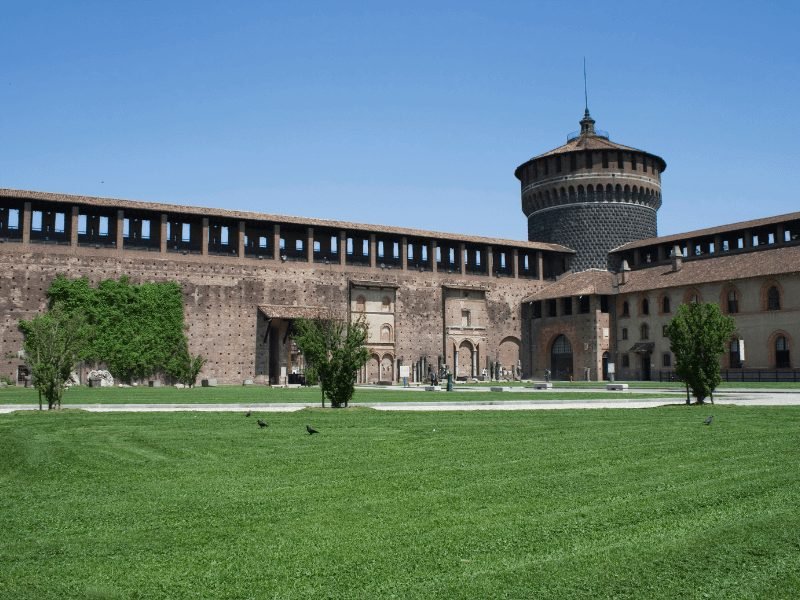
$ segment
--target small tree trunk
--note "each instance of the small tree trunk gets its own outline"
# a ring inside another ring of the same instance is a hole
[[[686,405],[690,405],[690,392],[688,383],[686,383]]]
[[[43,409],[42,397],[41,390],[38,390],[39,408],[40,411],[44,410]]]

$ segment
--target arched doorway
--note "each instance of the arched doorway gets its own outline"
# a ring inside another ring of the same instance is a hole
[[[473,356],[474,350],[472,344],[467,340],[463,340],[459,346],[458,351],[458,371],[457,373],[458,377],[465,377],[469,378],[474,376],[473,369]]]
[[[571,344],[564,334],[562,334],[555,338],[551,347],[551,370],[553,379],[559,379],[566,380],[571,378],[573,374],[573,358]]]
[[[380,374],[380,381],[385,382],[394,382],[394,360],[392,356],[387,354],[383,357],[381,361]]]
[[[609,356],[609,352],[605,351],[602,356],[602,379],[606,382],[608,379],[608,370]]]
[[[369,359],[366,366],[367,378],[367,383],[375,383],[380,381],[380,359],[378,355],[372,354]]]
[[[506,337],[501,342],[499,348],[499,361],[502,369],[504,369],[515,378],[519,375],[517,369],[519,365],[520,353],[520,345],[519,340],[513,337]]]

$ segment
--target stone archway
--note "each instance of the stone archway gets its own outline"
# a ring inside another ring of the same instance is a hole
[[[500,344],[498,350],[499,360],[501,368],[511,374],[516,378],[520,357],[520,341],[512,335],[503,339]]]
[[[573,360],[572,347],[568,339],[565,335],[561,334],[555,338],[551,346],[550,358],[552,379],[570,380],[573,375]]]
[[[386,353],[381,360],[380,367],[380,381],[385,382],[394,382],[394,360],[392,356]]]
[[[470,378],[476,376],[473,370],[474,366],[474,356],[475,350],[472,344],[469,340],[463,340],[460,344],[458,348],[457,376]]]
[[[378,355],[372,354],[369,359],[366,365],[366,383],[375,383],[380,381],[380,359]]]

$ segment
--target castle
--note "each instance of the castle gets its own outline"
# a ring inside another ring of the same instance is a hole
[[[190,351],[208,359],[201,376],[232,384],[248,379],[275,385],[300,380],[304,360],[291,338],[293,319],[330,315],[367,320],[370,360],[359,375],[359,382],[397,382],[404,366],[415,381],[446,365],[459,380],[485,377],[540,378],[547,372],[560,379],[668,379],[675,363],[663,330],[680,302],[715,301],[736,320],[737,334],[722,362],[727,378],[800,380],[793,340],[800,339],[800,212],[657,238],[657,219],[665,161],[656,155],[611,141],[607,133],[597,130],[587,108],[577,132],[564,145],[526,161],[514,171],[521,184],[522,210],[528,220],[529,242],[394,227],[0,188],[0,375],[20,379],[25,373],[18,322],[45,310],[48,285],[59,274],[97,281],[128,275],[133,282],[173,280],[182,285]]]

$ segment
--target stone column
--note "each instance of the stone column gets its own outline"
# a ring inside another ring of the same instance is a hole
[[[280,259],[280,225],[276,223],[273,227],[273,257],[276,261]]]
[[[209,218],[205,217],[202,218],[201,237],[201,255],[206,256],[208,255],[209,241]]]
[[[454,351],[454,368],[453,377],[454,379],[458,377],[459,375],[458,369],[459,367],[459,352],[457,348]]]
[[[239,258],[241,259],[245,257],[245,240],[246,232],[245,234],[246,226],[245,221],[238,221],[238,249],[237,253]]]
[[[512,275],[516,280],[519,276],[519,253],[517,248],[512,249]]]
[[[165,212],[161,214],[160,229],[160,253],[167,253],[167,230],[168,216]]]
[[[541,250],[536,252],[537,270],[537,279],[541,282],[543,279],[543,275],[544,265],[543,254]]]
[[[339,255],[339,263],[342,267],[346,265],[347,239],[346,231],[342,230],[339,233],[339,241],[338,245]]]
[[[118,252],[122,252],[124,248],[124,210],[117,210],[116,219],[116,249]]]
[[[313,264],[314,260],[314,231],[313,227],[307,227],[307,254],[306,258],[308,262]]]
[[[371,268],[376,268],[377,264],[376,239],[376,235],[374,234],[370,234],[369,241],[369,249],[370,257],[369,255],[370,265]]]
[[[783,224],[777,224],[776,229],[775,240],[775,244],[784,244],[785,230]]]
[[[79,211],[79,206],[72,206],[71,210],[70,221],[70,245],[73,247],[77,247],[78,243]]]
[[[641,255],[640,250],[639,248],[635,248],[633,254],[633,262],[634,266],[637,266],[641,264]]]
[[[493,250],[492,246],[486,246],[486,261],[487,273],[489,276],[493,276]]]
[[[459,244],[459,249],[460,257],[459,261],[460,265],[460,273],[463,277],[466,273],[466,265],[465,258],[466,246],[463,242]]]
[[[23,206],[22,223],[22,244],[30,244],[32,216],[32,207],[31,202],[25,202]]]
[[[436,253],[436,244],[435,240],[430,240],[428,250],[429,255],[429,259],[432,272],[437,272]]]
[[[403,236],[401,240],[401,270],[407,270],[408,252],[408,241],[406,236]]]
[[[477,347],[472,353],[472,364],[471,368],[472,370],[471,377],[476,377],[477,373]]]

